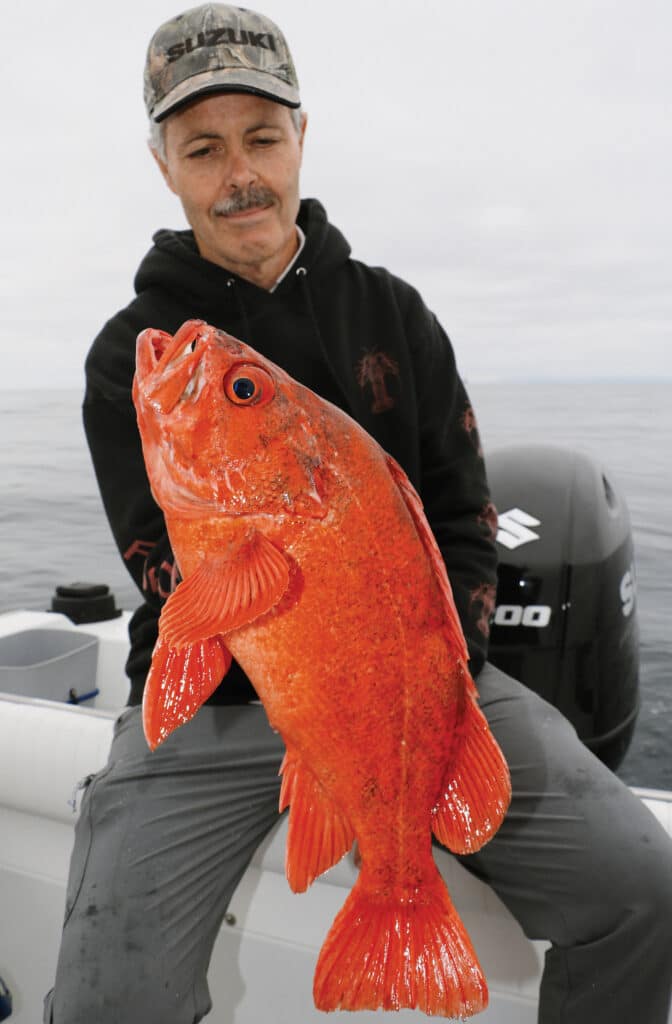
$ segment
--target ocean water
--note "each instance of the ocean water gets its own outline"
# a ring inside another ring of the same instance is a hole
[[[672,790],[672,757],[669,736],[672,719],[672,472],[668,445],[672,440],[672,381],[634,382],[473,382],[466,382],[477,415],[485,452],[514,443],[551,443],[586,452],[603,463],[626,497],[632,522],[638,583],[638,612],[641,640],[640,682],[643,703],[634,738],[619,775],[631,784]],[[79,391],[0,391],[0,489],[0,611],[16,608],[48,608],[55,585],[80,580],[109,584],[120,607],[135,608],[139,598],[112,541],[97,490],[81,426]]]

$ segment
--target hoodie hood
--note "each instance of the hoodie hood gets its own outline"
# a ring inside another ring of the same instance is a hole
[[[86,365],[87,382],[115,401],[126,396],[135,367],[135,341],[139,332],[150,326],[174,333],[185,320],[196,317],[217,325],[263,349],[263,339],[269,335],[268,325],[298,309],[310,318],[312,334],[321,350],[322,341],[311,295],[312,288],[331,293],[336,278],[350,263],[350,246],[339,230],[329,223],[325,209],[316,199],[301,201],[297,222],[305,234],[305,243],[295,265],[272,292],[263,289],[228,270],[200,256],[192,230],[160,229],[153,237],[154,245],[142,260],[134,280],[136,298],[105,327],[92,346]],[[124,331],[117,330],[120,320],[124,326]],[[325,358],[332,374],[331,359]]]
[[[154,245],[143,259],[136,275],[134,284],[137,295],[157,288],[170,292],[183,301],[195,303],[201,310],[204,302],[211,304],[214,295],[234,281],[243,294],[251,289],[257,302],[265,292],[257,286],[226,269],[201,257],[192,231],[160,229],[153,237]],[[314,199],[301,200],[297,221],[307,238],[297,264],[312,276],[321,277],[331,274],[349,259],[351,248],[341,232],[328,222],[326,211],[320,202]],[[275,293],[281,293],[295,286],[295,274],[290,273],[281,282]]]

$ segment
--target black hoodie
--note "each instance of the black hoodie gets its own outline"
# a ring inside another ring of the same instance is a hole
[[[85,429],[105,509],[119,550],[145,602],[136,612],[130,625],[131,651],[126,668],[132,683],[129,703],[139,703],[157,632],[157,616],[177,577],[163,516],[150,494],[131,395],[137,334],[147,326],[173,333],[186,320],[198,317],[235,335],[284,368],[297,379],[348,412],[403,466],[424,502],[426,514],[444,557],[470,651],[472,672],[477,675],[486,656],[488,615],[494,600],[496,557],[493,539],[494,509],[490,502],[477,430],[470,404],[456,370],[452,348],[440,325],[414,289],[382,268],[371,268],[351,258],[349,245],[316,200],[304,200],[297,220],[307,239],[298,259],[273,291],[266,291],[199,256],[192,231],[159,231],[135,278],[136,298],[106,324],[92,346],[86,362]],[[254,689],[235,664],[211,700],[233,704],[255,698]]]

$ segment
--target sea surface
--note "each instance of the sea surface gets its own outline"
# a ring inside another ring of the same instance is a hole
[[[627,499],[634,535],[641,648],[640,675],[642,706],[632,744],[618,774],[629,784],[672,790],[672,584],[670,578],[672,559],[672,381],[584,381],[576,382],[466,382],[478,419],[485,452],[513,444],[553,444],[587,453],[601,462]],[[107,527],[81,426],[79,391],[0,391],[0,610],[48,608],[55,585],[79,580],[108,583],[116,595],[118,607],[133,608],[139,597],[125,570]]]

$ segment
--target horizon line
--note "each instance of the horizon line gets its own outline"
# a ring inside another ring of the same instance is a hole
[[[634,376],[630,375],[613,375],[605,376],[593,374],[560,376],[522,375],[472,376],[464,374],[461,378],[465,384],[509,384],[513,383],[526,384],[575,384],[579,383],[610,384],[643,383],[656,384],[672,384],[672,374],[664,375],[643,374]],[[84,385],[55,385],[52,383],[27,385],[0,384],[0,393],[15,392],[29,392],[44,391],[52,394],[56,392],[79,392],[84,395]]]

